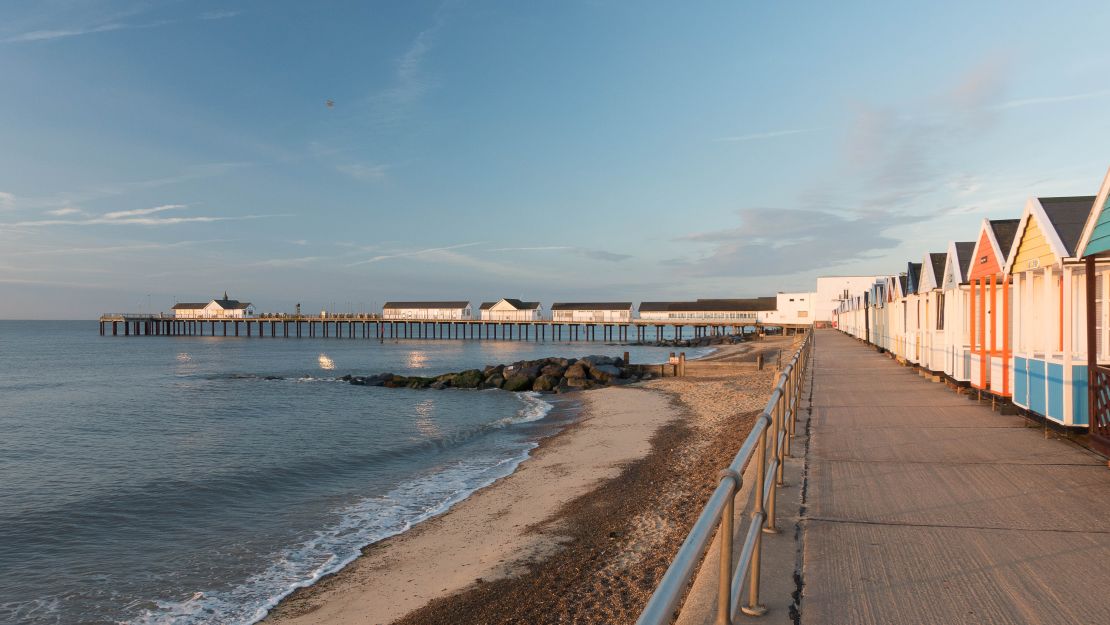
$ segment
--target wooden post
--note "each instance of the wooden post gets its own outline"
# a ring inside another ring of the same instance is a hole
[[[1096,304],[1095,300],[1096,286],[1096,268],[1094,256],[1089,256],[1085,259],[1085,276],[1086,290],[1085,297],[1087,340],[1088,382],[1088,434],[1093,435],[1097,433],[1096,396],[1097,365]],[[1104,301],[1103,306],[1107,306]]]

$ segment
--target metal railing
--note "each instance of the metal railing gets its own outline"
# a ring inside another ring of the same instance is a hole
[[[721,537],[716,625],[730,625],[739,612],[751,616],[760,616],[768,611],[759,601],[762,542],[762,535],[779,533],[776,523],[776,487],[783,484],[784,459],[790,454],[790,445],[795,433],[797,411],[801,402],[802,390],[813,347],[813,331],[808,330],[801,344],[779,376],[768,402],[730,465],[720,472],[720,481],[637,621],[637,625],[667,625],[673,619],[717,528]],[[743,472],[750,459],[754,462],[755,476],[750,525],[744,539],[738,563],[733,567],[734,502],[743,484]],[[746,602],[740,604],[747,578]]]

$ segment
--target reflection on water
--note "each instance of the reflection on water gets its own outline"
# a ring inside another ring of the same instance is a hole
[[[407,366],[413,369],[421,369],[426,367],[427,353],[423,351],[417,351],[416,350],[408,352]]]
[[[420,402],[414,407],[417,414],[417,418],[415,422],[416,428],[429,439],[438,439],[442,437],[442,432],[435,422],[434,419],[436,404],[434,399],[429,398]]]
[[[333,360],[325,354],[321,353],[318,357],[318,362],[321,369],[326,370],[331,370],[335,369],[335,364]]]

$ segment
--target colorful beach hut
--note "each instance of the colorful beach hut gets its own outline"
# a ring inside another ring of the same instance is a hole
[[[969,292],[968,273],[976,243],[972,242],[951,242],[947,250],[941,288],[938,323],[943,326],[944,373],[956,382],[968,382],[970,378],[970,351],[968,323]]]
[[[1095,198],[1091,196],[1031,198],[1026,204],[1006,268],[1013,286],[1013,322],[1012,397],[1014,404],[1065,426],[1087,426],[1087,356],[1079,351],[1084,341],[1077,339],[1076,330],[1084,325],[1083,295],[1078,286],[1083,283],[1082,266],[1077,263],[1079,242]]]
[[[979,231],[969,271],[969,344],[971,348],[971,387],[1003,397],[1010,397],[1010,340],[1011,336],[1010,305],[1011,300],[1009,283],[1004,270],[1020,219],[992,220],[984,219]]]
[[[942,372],[944,363],[944,332],[942,296],[941,288],[943,280],[946,253],[926,253],[921,266],[918,293],[919,316],[921,344],[920,365],[930,372]]]
[[[1087,402],[1089,445],[1105,454],[1110,454],[1110,307],[1106,300],[1110,290],[1110,172],[1109,170],[1094,201],[1078,247],[1083,263],[1083,294],[1084,322],[1080,327],[1075,345],[1085,353],[1089,384]]]

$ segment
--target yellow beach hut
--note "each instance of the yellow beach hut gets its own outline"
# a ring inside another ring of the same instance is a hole
[[[1006,268],[1014,288],[1013,324],[1012,395],[1014,404],[1065,426],[1086,426],[1086,354],[1080,351],[1085,341],[1076,336],[1076,330],[1082,327],[1083,293],[1079,287],[1083,282],[1082,267],[1078,262],[1078,244],[1095,198],[1091,196],[1030,198],[1027,202]]]

